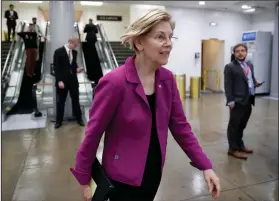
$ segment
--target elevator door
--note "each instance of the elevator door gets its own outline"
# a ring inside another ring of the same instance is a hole
[[[203,79],[202,81],[204,88],[214,91],[223,91],[224,89],[223,82],[224,58],[224,40],[211,39],[209,40],[203,40],[202,43],[202,75]]]

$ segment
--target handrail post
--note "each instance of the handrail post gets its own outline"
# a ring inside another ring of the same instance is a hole
[[[36,117],[41,117],[42,115],[42,113],[38,110],[37,99],[36,92],[37,88],[37,84],[34,84],[32,90],[33,107],[34,115]]]

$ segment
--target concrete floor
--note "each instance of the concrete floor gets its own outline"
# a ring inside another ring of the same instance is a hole
[[[220,178],[222,189],[220,200],[225,201],[239,200],[244,201],[273,201],[278,200],[278,101],[258,98],[248,126],[245,132],[245,143],[256,151],[246,162],[226,156],[227,149],[226,130],[228,119],[228,109],[224,106],[225,102],[223,95],[210,95],[202,97],[198,100],[187,100],[185,104],[186,114],[198,139],[214,165],[215,170]],[[66,124],[58,130],[54,130],[52,123],[48,123],[46,128],[38,130],[11,131],[2,133],[2,200],[9,201],[82,201],[78,184],[68,169],[74,165],[75,153],[84,135],[84,129],[73,123]],[[189,160],[178,146],[170,134],[168,145],[168,150],[166,164],[161,185],[155,201],[194,201],[211,200],[200,172],[189,165]]]

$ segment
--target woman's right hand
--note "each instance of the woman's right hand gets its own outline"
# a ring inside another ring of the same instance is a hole
[[[91,201],[92,197],[92,191],[90,186],[88,185],[81,185],[80,187],[81,191],[84,201]]]

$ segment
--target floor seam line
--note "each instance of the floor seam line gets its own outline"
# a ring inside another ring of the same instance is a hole
[[[14,194],[17,187],[19,181],[23,173],[26,168],[26,161],[27,159],[32,146],[36,135],[38,135],[40,133],[40,129],[39,128],[38,132],[35,133],[32,137],[32,139],[26,155],[26,156],[23,161],[21,171],[20,169],[20,174],[17,180],[14,188],[12,192],[12,200],[10,201],[13,201]]]

